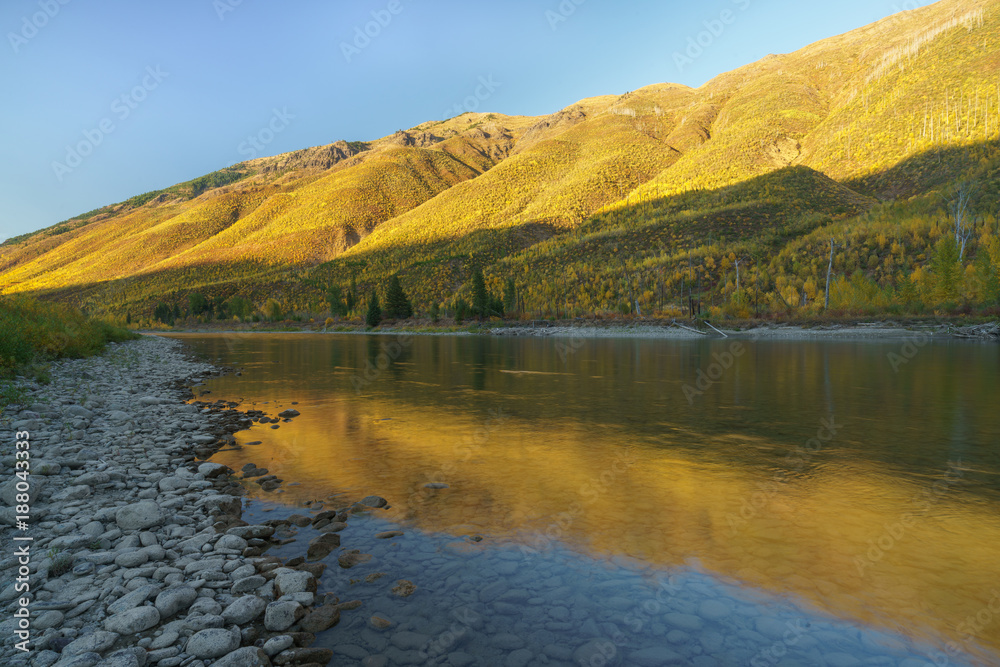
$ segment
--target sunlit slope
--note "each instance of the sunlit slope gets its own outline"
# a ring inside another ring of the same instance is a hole
[[[346,262],[379,253],[379,263],[398,265],[415,250],[424,253],[440,247],[444,253],[491,252],[491,248],[470,248],[462,243],[469,234],[535,223],[549,226],[552,232],[571,227],[605,205],[616,200],[675,161],[680,154],[663,140],[682,123],[682,112],[692,100],[695,93],[681,86],[654,86],[632,95],[641,98],[650,112],[634,116],[628,106],[589,105],[606,110],[587,115],[587,104],[576,105],[528,130],[527,137],[546,136],[528,148],[515,153],[481,177],[455,187],[423,205],[386,223],[343,257]],[[568,128],[548,136],[551,126]],[[424,262],[433,256],[420,255]]]
[[[643,189],[661,195],[693,189],[721,187],[789,165],[805,164],[838,180],[871,176],[929,148],[984,140],[1000,127],[1000,91],[995,80],[1000,62],[1000,6],[993,0],[946,0],[927,7],[905,12],[786,55],[775,55],[715,78],[697,91],[703,107],[697,121],[711,138],[690,150]],[[883,184],[879,190],[890,196],[900,184]]]
[[[348,163],[304,187],[272,197],[258,210],[167,265],[220,257],[239,259],[253,258],[283,261],[296,264],[313,263],[330,259],[356,243],[383,222],[415,207],[458,183],[478,176],[480,172],[446,153],[427,149],[390,146],[373,155],[364,154],[352,159],[356,164]]]
[[[478,161],[460,160],[447,151],[405,146],[390,142],[336,161],[330,168],[318,174],[303,167],[294,177],[261,161],[255,161],[260,173],[244,182],[214,190],[189,201],[164,203],[155,201],[56,235],[39,234],[18,244],[3,247],[0,256],[10,268],[2,277],[5,291],[62,288],[187,267],[205,267],[216,263],[251,260],[258,264],[307,265],[332,258],[370,232],[377,225],[411,209],[460,182],[475,177],[495,164],[495,147],[509,140],[499,136],[482,136],[481,130],[470,130],[471,138],[451,131],[453,147],[461,140],[483,152]],[[208,271],[203,279],[192,273],[194,281],[215,282],[217,271]],[[314,153],[304,156],[310,165],[317,159]],[[511,134],[500,126],[497,135]]]

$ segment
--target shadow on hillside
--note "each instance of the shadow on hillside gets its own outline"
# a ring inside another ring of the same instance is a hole
[[[107,281],[31,292],[26,295],[80,305],[93,312],[150,314],[158,301],[185,306],[188,294],[196,291],[221,301],[237,294],[260,305],[272,297],[305,307],[309,300],[323,301],[315,286],[331,281],[346,285],[354,275],[362,295],[393,273],[434,282],[427,291],[456,292],[468,279],[470,266],[485,266],[519,253],[528,253],[523,260],[527,265],[559,263],[563,255],[579,248],[554,242],[571,234],[604,235],[608,240],[599,249],[618,252],[617,237],[623,241],[622,251],[644,253],[664,245],[709,240],[726,242],[771,234],[776,241],[807,232],[825,220],[861,214],[879,200],[910,197],[944,187],[969,176],[980,182],[979,199],[1000,199],[1000,180],[996,176],[1000,153],[1000,141],[992,140],[971,145],[933,149],[907,158],[883,171],[841,183],[805,166],[788,167],[715,190],[699,190],[662,197],[634,198],[627,205],[591,216],[576,226],[554,219],[532,221],[513,226],[473,230],[462,236],[430,243],[416,240],[387,252],[382,248],[364,249],[310,269],[311,279],[304,282],[300,266],[275,267],[262,262],[170,269]],[[796,224],[805,214],[815,214],[807,224]]]
[[[937,148],[913,155],[882,171],[866,176],[844,181],[844,185],[863,194],[883,200],[908,198],[955,183],[976,169],[984,159],[990,161],[1000,157],[1000,140],[990,140],[966,146],[954,146]]]

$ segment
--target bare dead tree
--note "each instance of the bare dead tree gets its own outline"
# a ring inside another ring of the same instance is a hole
[[[947,206],[952,217],[956,242],[960,250],[960,261],[964,260],[964,254],[968,242],[974,231],[974,221],[968,211],[971,201],[975,196],[978,190],[978,184],[971,181],[963,181],[958,184],[955,197]]]
[[[830,237],[830,253],[827,276],[826,279],[825,302],[824,309],[829,310],[830,294],[830,288],[834,255],[834,250],[836,246],[834,239]]]

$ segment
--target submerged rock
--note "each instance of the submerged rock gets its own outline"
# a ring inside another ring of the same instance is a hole
[[[330,603],[314,609],[306,615],[300,624],[303,631],[315,633],[324,631],[336,625],[340,620],[341,609],[339,605]]]
[[[329,555],[332,551],[340,546],[341,541],[339,535],[335,533],[325,533],[311,540],[307,550],[307,559],[311,561],[319,560]]]
[[[392,588],[392,593],[400,597],[408,597],[414,593],[417,589],[417,586],[412,582],[408,580],[398,580],[397,585]]]
[[[338,563],[341,568],[348,569],[362,563],[368,562],[374,557],[370,554],[363,554],[358,550],[352,550],[340,555],[338,558]]]

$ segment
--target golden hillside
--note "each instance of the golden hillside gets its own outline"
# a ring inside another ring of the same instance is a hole
[[[29,292],[86,304],[96,310],[148,312],[162,298],[181,302],[192,289],[224,298],[239,295],[258,301],[273,296],[297,306],[322,298],[314,284],[346,283],[354,276],[365,290],[398,272],[421,308],[451,298],[467,281],[471,263],[484,266],[493,284],[514,275],[543,312],[557,297],[540,284],[562,279],[561,292],[588,281],[594,285],[566,300],[585,310],[617,309],[626,291],[657,293],[645,305],[661,307],[678,280],[687,286],[701,272],[714,298],[731,297],[735,289],[723,257],[743,253],[776,256],[791,242],[818,251],[803,238],[843,225],[854,230],[880,201],[937,196],[939,206],[960,179],[974,176],[984,183],[980,199],[993,190],[995,143],[1000,133],[1000,3],[996,0],[945,0],[782,55],[776,55],[719,76],[697,89],[662,83],[618,96],[593,97],[541,118],[474,113],[422,125],[369,142],[341,142],[254,161],[90,213],[0,246],[0,290],[5,293]],[[842,273],[859,268],[873,280],[894,280],[923,266],[943,227],[927,207],[919,208],[927,234],[913,242],[913,255],[888,265],[881,254],[843,258]],[[819,258],[810,258],[811,273],[800,271],[779,286],[774,270],[766,272],[766,288],[784,303],[787,286],[796,284],[800,300],[807,281],[819,279]],[[620,266],[638,282],[624,289]]]

